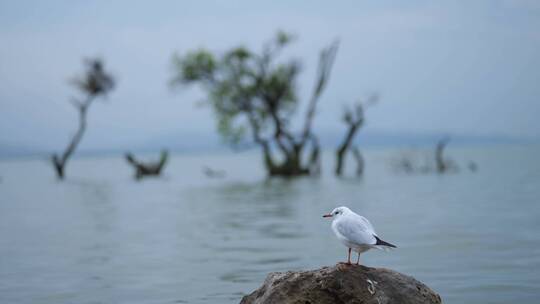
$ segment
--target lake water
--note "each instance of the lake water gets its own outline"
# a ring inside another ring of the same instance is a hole
[[[57,182],[49,163],[44,160],[5,160],[0,163],[0,303],[238,303],[242,296],[259,287],[268,272],[317,268],[346,260],[346,249],[334,237],[329,223],[320,216],[338,205],[346,205],[371,220],[381,237],[400,248],[391,252],[371,251],[363,255],[362,262],[369,266],[390,268],[413,276],[440,293],[445,303],[539,303],[540,296],[540,147],[450,148],[447,152],[460,164],[473,160],[480,166],[476,173],[465,170],[455,174],[407,175],[394,172],[388,164],[397,149],[369,149],[364,151],[367,166],[364,178],[335,179],[331,174],[332,154],[324,154],[324,171],[321,177],[289,180],[265,178],[256,151],[238,154],[174,155],[162,178],[139,181],[132,180],[132,170],[121,157],[75,159],[67,169],[68,180]],[[202,172],[203,165],[226,170],[227,178],[210,180]]]

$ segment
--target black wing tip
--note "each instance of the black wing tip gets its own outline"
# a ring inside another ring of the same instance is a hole
[[[376,244],[374,245],[379,245],[386,246],[394,248],[396,248],[398,247],[390,243],[386,242],[382,240],[378,237],[374,235],[374,236],[376,239]]]

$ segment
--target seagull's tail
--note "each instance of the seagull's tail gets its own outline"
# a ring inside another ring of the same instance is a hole
[[[376,248],[381,249],[397,248],[398,247],[394,245],[385,241],[381,240],[379,237],[375,236],[374,236],[376,240],[376,245],[375,243]]]
[[[380,245],[373,245],[373,248],[386,252],[392,251],[395,248],[386,246]]]

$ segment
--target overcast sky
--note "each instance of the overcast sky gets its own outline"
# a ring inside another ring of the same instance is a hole
[[[90,109],[89,128],[82,145],[82,149],[105,149],[145,144],[159,138],[194,135],[206,136],[214,133],[214,122],[209,108],[196,108],[196,101],[204,97],[196,90],[171,90],[167,83],[172,76],[171,55],[203,46],[219,52],[241,43],[257,50],[278,28],[297,34],[298,39],[288,54],[303,59],[303,72],[299,80],[300,94],[305,102],[311,89],[319,50],[337,37],[342,41],[329,85],[322,98],[315,124],[318,130],[332,132],[343,128],[339,119],[343,106],[373,91],[379,91],[383,100],[368,112],[367,132],[422,133],[442,132],[452,134],[540,137],[540,0],[491,1],[295,1],[177,1],[70,1],[0,1],[0,145],[22,145],[47,149],[63,146],[76,127],[77,114],[67,100],[78,93],[68,85],[68,80],[82,71],[81,58],[100,55],[118,80],[118,86],[104,103],[97,103]]]

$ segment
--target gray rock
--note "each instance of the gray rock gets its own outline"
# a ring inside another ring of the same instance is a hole
[[[338,264],[332,267],[325,267],[316,270],[292,272],[294,271],[270,273],[261,287],[249,295],[243,297],[240,304],[267,304],[271,303],[288,304],[364,303],[382,304],[389,303],[400,303],[404,304],[413,303],[417,304],[430,303],[442,303],[441,297],[427,286],[412,277],[385,268],[371,268],[362,266]]]

